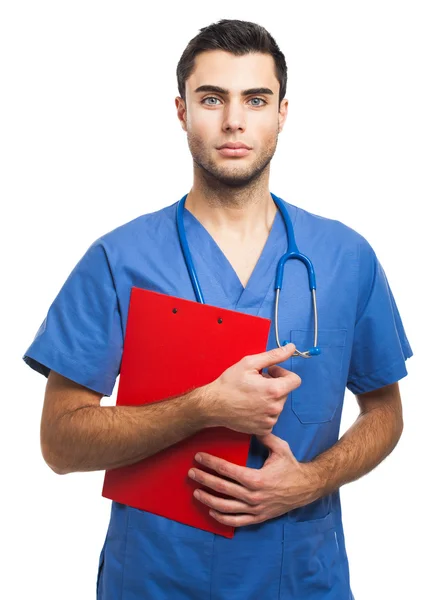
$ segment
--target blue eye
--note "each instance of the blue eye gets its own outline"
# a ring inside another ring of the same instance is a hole
[[[250,99],[250,103],[251,102],[255,100],[260,101],[256,104],[252,104],[252,106],[256,107],[266,105],[267,103],[264,99],[257,97],[255,97]],[[218,104],[205,101],[209,100],[219,100],[218,98],[210,96],[203,99],[201,102],[211,106],[214,106]]]
[[[206,100],[218,100],[218,98],[214,97],[207,97],[202,100],[202,103],[205,103]],[[206,103],[213,106],[216,104],[210,103]]]

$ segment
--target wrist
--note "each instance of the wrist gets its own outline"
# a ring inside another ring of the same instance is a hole
[[[213,407],[215,396],[211,384],[206,385],[198,388],[192,392],[194,405],[193,408],[198,416],[200,424],[202,428],[211,428],[219,425],[213,413],[212,407]]]
[[[310,492],[314,499],[315,500],[327,494],[327,482],[326,471],[319,466],[316,462],[312,461],[307,463],[302,463],[305,470],[306,476],[308,479],[308,483]]]

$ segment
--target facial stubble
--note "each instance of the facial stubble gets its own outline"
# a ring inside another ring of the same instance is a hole
[[[204,178],[208,181],[209,187],[219,187],[242,188],[255,183],[261,176],[269,164],[275,152],[277,144],[279,130],[277,129],[275,136],[270,139],[270,143],[264,146],[257,159],[246,167],[241,164],[246,158],[227,158],[220,164],[221,158],[215,161],[211,156],[211,149],[206,147],[203,142],[202,138],[187,131],[187,140],[192,157],[196,167],[200,169]],[[219,155],[216,149],[213,151]],[[233,165],[234,160],[237,164]]]

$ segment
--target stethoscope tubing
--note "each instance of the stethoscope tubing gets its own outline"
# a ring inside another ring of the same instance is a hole
[[[293,356],[299,356],[306,358],[320,354],[321,350],[318,346],[318,317],[316,299],[316,281],[313,264],[308,257],[299,252],[296,243],[292,224],[287,209],[282,200],[276,196],[271,191],[271,195],[281,214],[287,231],[288,246],[287,251],[280,259],[277,265],[275,284],[275,315],[274,319],[276,342],[279,348],[287,343],[287,340],[281,344],[279,338],[278,325],[279,301],[283,280],[284,270],[284,266],[287,260],[292,259],[300,260],[305,266],[308,273],[309,285],[312,296],[312,300],[315,330],[314,328],[314,344],[312,348],[303,352],[296,349]],[[185,261],[197,301],[201,303],[205,304],[204,298],[194,265],[187,240],[184,225],[184,211],[185,203],[188,193],[177,203],[176,216],[176,221],[178,236]]]

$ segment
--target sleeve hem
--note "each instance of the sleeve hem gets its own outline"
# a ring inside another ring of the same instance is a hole
[[[44,351],[34,352],[27,351],[23,357],[24,362],[37,372],[42,374],[47,378],[52,369],[67,378],[72,380],[81,385],[106,396],[111,396],[116,381],[111,376],[97,377],[88,369],[70,357],[52,347]]]
[[[395,362],[372,373],[363,376],[359,379],[349,380],[346,387],[355,395],[365,393],[394,383],[405,377],[408,373],[406,368],[405,361],[400,359]],[[411,350],[404,358],[407,359],[414,355]]]

